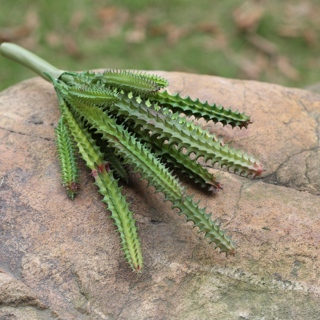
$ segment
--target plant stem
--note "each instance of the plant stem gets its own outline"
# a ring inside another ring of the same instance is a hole
[[[44,74],[45,72],[50,74],[53,78],[58,79],[65,71],[58,69],[46,61],[29,51],[15,44],[11,43],[2,43],[0,46],[0,53],[4,56],[30,69],[47,81],[51,82],[50,78]]]

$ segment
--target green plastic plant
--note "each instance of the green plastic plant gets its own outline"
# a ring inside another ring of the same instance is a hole
[[[78,190],[78,179],[77,162],[74,145],[90,170],[108,208],[120,235],[122,247],[126,259],[133,270],[137,272],[142,270],[143,260],[135,221],[118,184],[119,179],[127,179],[127,166],[165,195],[165,199],[172,203],[172,208],[176,208],[198,227],[208,240],[226,254],[235,254],[235,245],[215,221],[188,196],[178,180],[168,168],[175,168],[187,174],[197,183],[212,190],[222,189],[218,181],[196,161],[200,156],[211,165],[217,164],[241,175],[256,176],[262,172],[262,166],[252,157],[225,145],[214,135],[194,124],[187,117],[193,115],[196,119],[202,118],[234,127],[247,127],[250,122],[249,117],[242,113],[187,97],[183,98],[179,94],[171,95],[164,88],[168,86],[168,81],[160,77],[139,72],[108,70],[102,73],[86,72],[79,73],[60,70],[26,50],[14,44],[3,43],[0,48],[3,55],[28,67],[54,85],[58,98],[61,117],[56,129],[56,139],[61,168],[63,184],[72,200]],[[193,154],[194,161],[189,157]]]

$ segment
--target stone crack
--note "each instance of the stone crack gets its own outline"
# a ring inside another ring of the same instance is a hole
[[[23,132],[16,131],[1,127],[0,126],[0,130],[3,130],[9,133],[17,134],[20,135],[25,136],[38,138],[46,141],[50,141],[53,142],[54,140],[55,139],[45,138],[40,136],[28,134]]]

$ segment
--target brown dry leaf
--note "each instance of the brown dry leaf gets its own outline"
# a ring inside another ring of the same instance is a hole
[[[151,37],[154,36],[164,36],[166,37],[166,41],[169,46],[173,46],[174,45],[180,40],[184,37],[192,32],[192,31],[191,27],[187,26],[185,26],[179,27],[169,23],[165,23],[167,24],[157,25],[159,26],[153,26],[149,28],[149,34]]]
[[[255,79],[253,80],[259,79],[260,75],[262,71],[261,65],[256,63],[256,62],[246,58],[240,55],[235,55],[233,61],[245,75],[248,79]]]
[[[259,52],[256,55],[255,60],[255,64],[260,67],[261,72],[267,72],[270,68],[270,61],[269,57],[264,54],[265,53]]]
[[[25,21],[26,26],[32,31],[38,28],[39,24],[39,19],[37,11],[33,9],[31,9],[27,11]]]
[[[319,17],[320,11],[320,7],[313,5],[311,1],[306,1],[292,4],[287,4],[284,11],[285,15],[285,24],[279,29],[278,34],[283,37],[300,38],[304,40],[309,46],[315,46],[318,42],[318,34],[320,27],[320,22]]]
[[[128,31],[126,34],[126,41],[130,43],[140,43],[144,41],[146,37],[147,32],[147,28],[150,20],[148,15],[147,16],[145,13],[134,16],[133,22],[134,22],[133,30]]]
[[[166,39],[167,43],[169,46],[173,46],[174,45],[184,37],[190,33],[190,27],[186,26],[179,27],[172,25],[167,29],[167,35]]]
[[[254,32],[256,29],[265,11],[265,10],[261,5],[254,3],[250,1],[246,1],[245,3],[236,9],[233,13],[233,19],[239,31],[244,32]]]
[[[229,41],[228,36],[222,33],[218,35],[218,36],[210,38],[204,40],[203,44],[203,48],[209,51],[224,51],[229,45]]]
[[[39,22],[38,16],[36,11],[32,9],[32,10],[27,11],[24,24],[0,30],[0,42],[11,42],[19,40],[26,37],[30,36],[32,32],[36,30],[38,28]]]
[[[299,1],[296,3],[292,3],[288,2],[285,6],[284,8],[284,12],[286,16],[292,23],[308,19],[316,9],[316,7],[309,2],[311,1]]]
[[[274,55],[278,53],[278,48],[276,44],[259,35],[254,33],[255,34],[249,34],[247,37],[248,42],[249,42],[255,47],[262,52],[269,55]]]
[[[117,13],[118,9],[117,7],[103,7],[105,8],[100,8],[97,13],[98,17],[103,21],[101,22],[112,21],[114,20]]]
[[[298,70],[291,65],[288,57],[280,55],[280,56],[277,57],[276,62],[278,68],[281,73],[285,76],[291,80],[299,80],[300,76]]]
[[[260,75],[262,71],[262,64],[261,64],[246,58],[242,55],[236,53],[232,50],[230,48],[226,48],[226,49],[222,51],[231,63],[235,64],[245,76],[246,78],[251,79],[259,79]]]
[[[211,23],[201,23],[197,25],[196,25],[194,29],[194,32],[198,32],[205,33],[212,35],[213,41],[206,41],[205,45],[203,46],[209,49],[211,47],[216,47],[221,49],[226,47],[228,44],[228,38],[227,34],[223,31],[223,29],[219,27],[219,25]]]
[[[148,29],[148,34],[152,37],[163,36],[167,34],[170,27],[167,23],[165,24],[163,24],[154,26],[150,26],[149,31]]]
[[[215,35],[221,32],[221,28],[216,24],[209,22],[211,23],[206,22],[202,22],[196,25],[194,30],[197,32],[207,33]]]
[[[69,36],[71,35],[66,35],[63,40],[64,46],[69,55],[70,55],[75,58],[79,58],[81,55],[79,48],[73,37]]]
[[[30,30],[26,25],[23,25],[19,26],[3,29],[0,30],[0,42],[11,42],[27,36],[30,34]]]
[[[303,32],[303,37],[307,44],[311,47],[313,47],[317,45],[318,41],[318,33],[313,29],[305,29]]]
[[[140,43],[144,41],[146,37],[146,31],[143,29],[136,29],[129,31],[126,33],[126,37],[125,37],[127,42],[130,43]]]
[[[45,39],[47,43],[50,47],[55,48],[61,45],[62,40],[60,35],[57,32],[53,31],[51,32],[50,32],[45,35]]]
[[[97,11],[97,15],[102,24],[102,28],[99,33],[101,33],[104,37],[115,36],[119,35],[122,31],[124,26],[128,21],[129,19],[129,15],[128,11],[118,7],[113,6],[101,8]]]
[[[287,25],[280,27],[278,30],[278,35],[283,37],[296,38],[301,36],[300,29],[300,28],[294,25]]]
[[[85,15],[83,11],[77,11],[72,14],[69,25],[71,30],[77,30],[81,24],[84,20],[85,19]]]
[[[148,14],[144,13],[140,14],[138,14],[133,17],[134,27],[136,29],[146,29],[149,24],[150,20],[150,18]]]
[[[286,25],[288,26],[283,26],[278,30],[278,34],[283,37],[294,38],[301,38],[310,46],[316,46],[318,42],[318,34],[315,28],[309,28],[290,25]]]

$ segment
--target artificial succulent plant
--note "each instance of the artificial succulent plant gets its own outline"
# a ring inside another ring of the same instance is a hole
[[[122,248],[126,259],[133,270],[140,273],[143,266],[143,258],[135,220],[118,183],[120,179],[126,180],[129,166],[158,191],[162,192],[167,200],[198,228],[211,243],[227,254],[234,254],[235,246],[231,239],[221,230],[219,226],[204,209],[200,209],[173,173],[173,169],[185,173],[201,186],[214,191],[222,188],[214,176],[201,166],[196,160],[201,157],[207,163],[211,165],[217,164],[237,174],[255,177],[263,171],[260,163],[252,157],[225,144],[212,134],[192,122],[188,116],[210,120],[234,127],[246,128],[250,122],[250,118],[243,113],[212,104],[170,93],[165,89],[168,85],[168,81],[156,75],[124,70],[107,70],[101,73],[89,72],[71,72],[60,70],[28,51],[14,44],[3,43],[0,48],[3,55],[30,68],[46,80],[52,83],[57,94],[61,116],[55,130],[57,151],[61,167],[62,182],[70,199],[74,198],[79,189],[77,158],[76,149],[90,170],[96,184],[110,212],[120,236]]]

